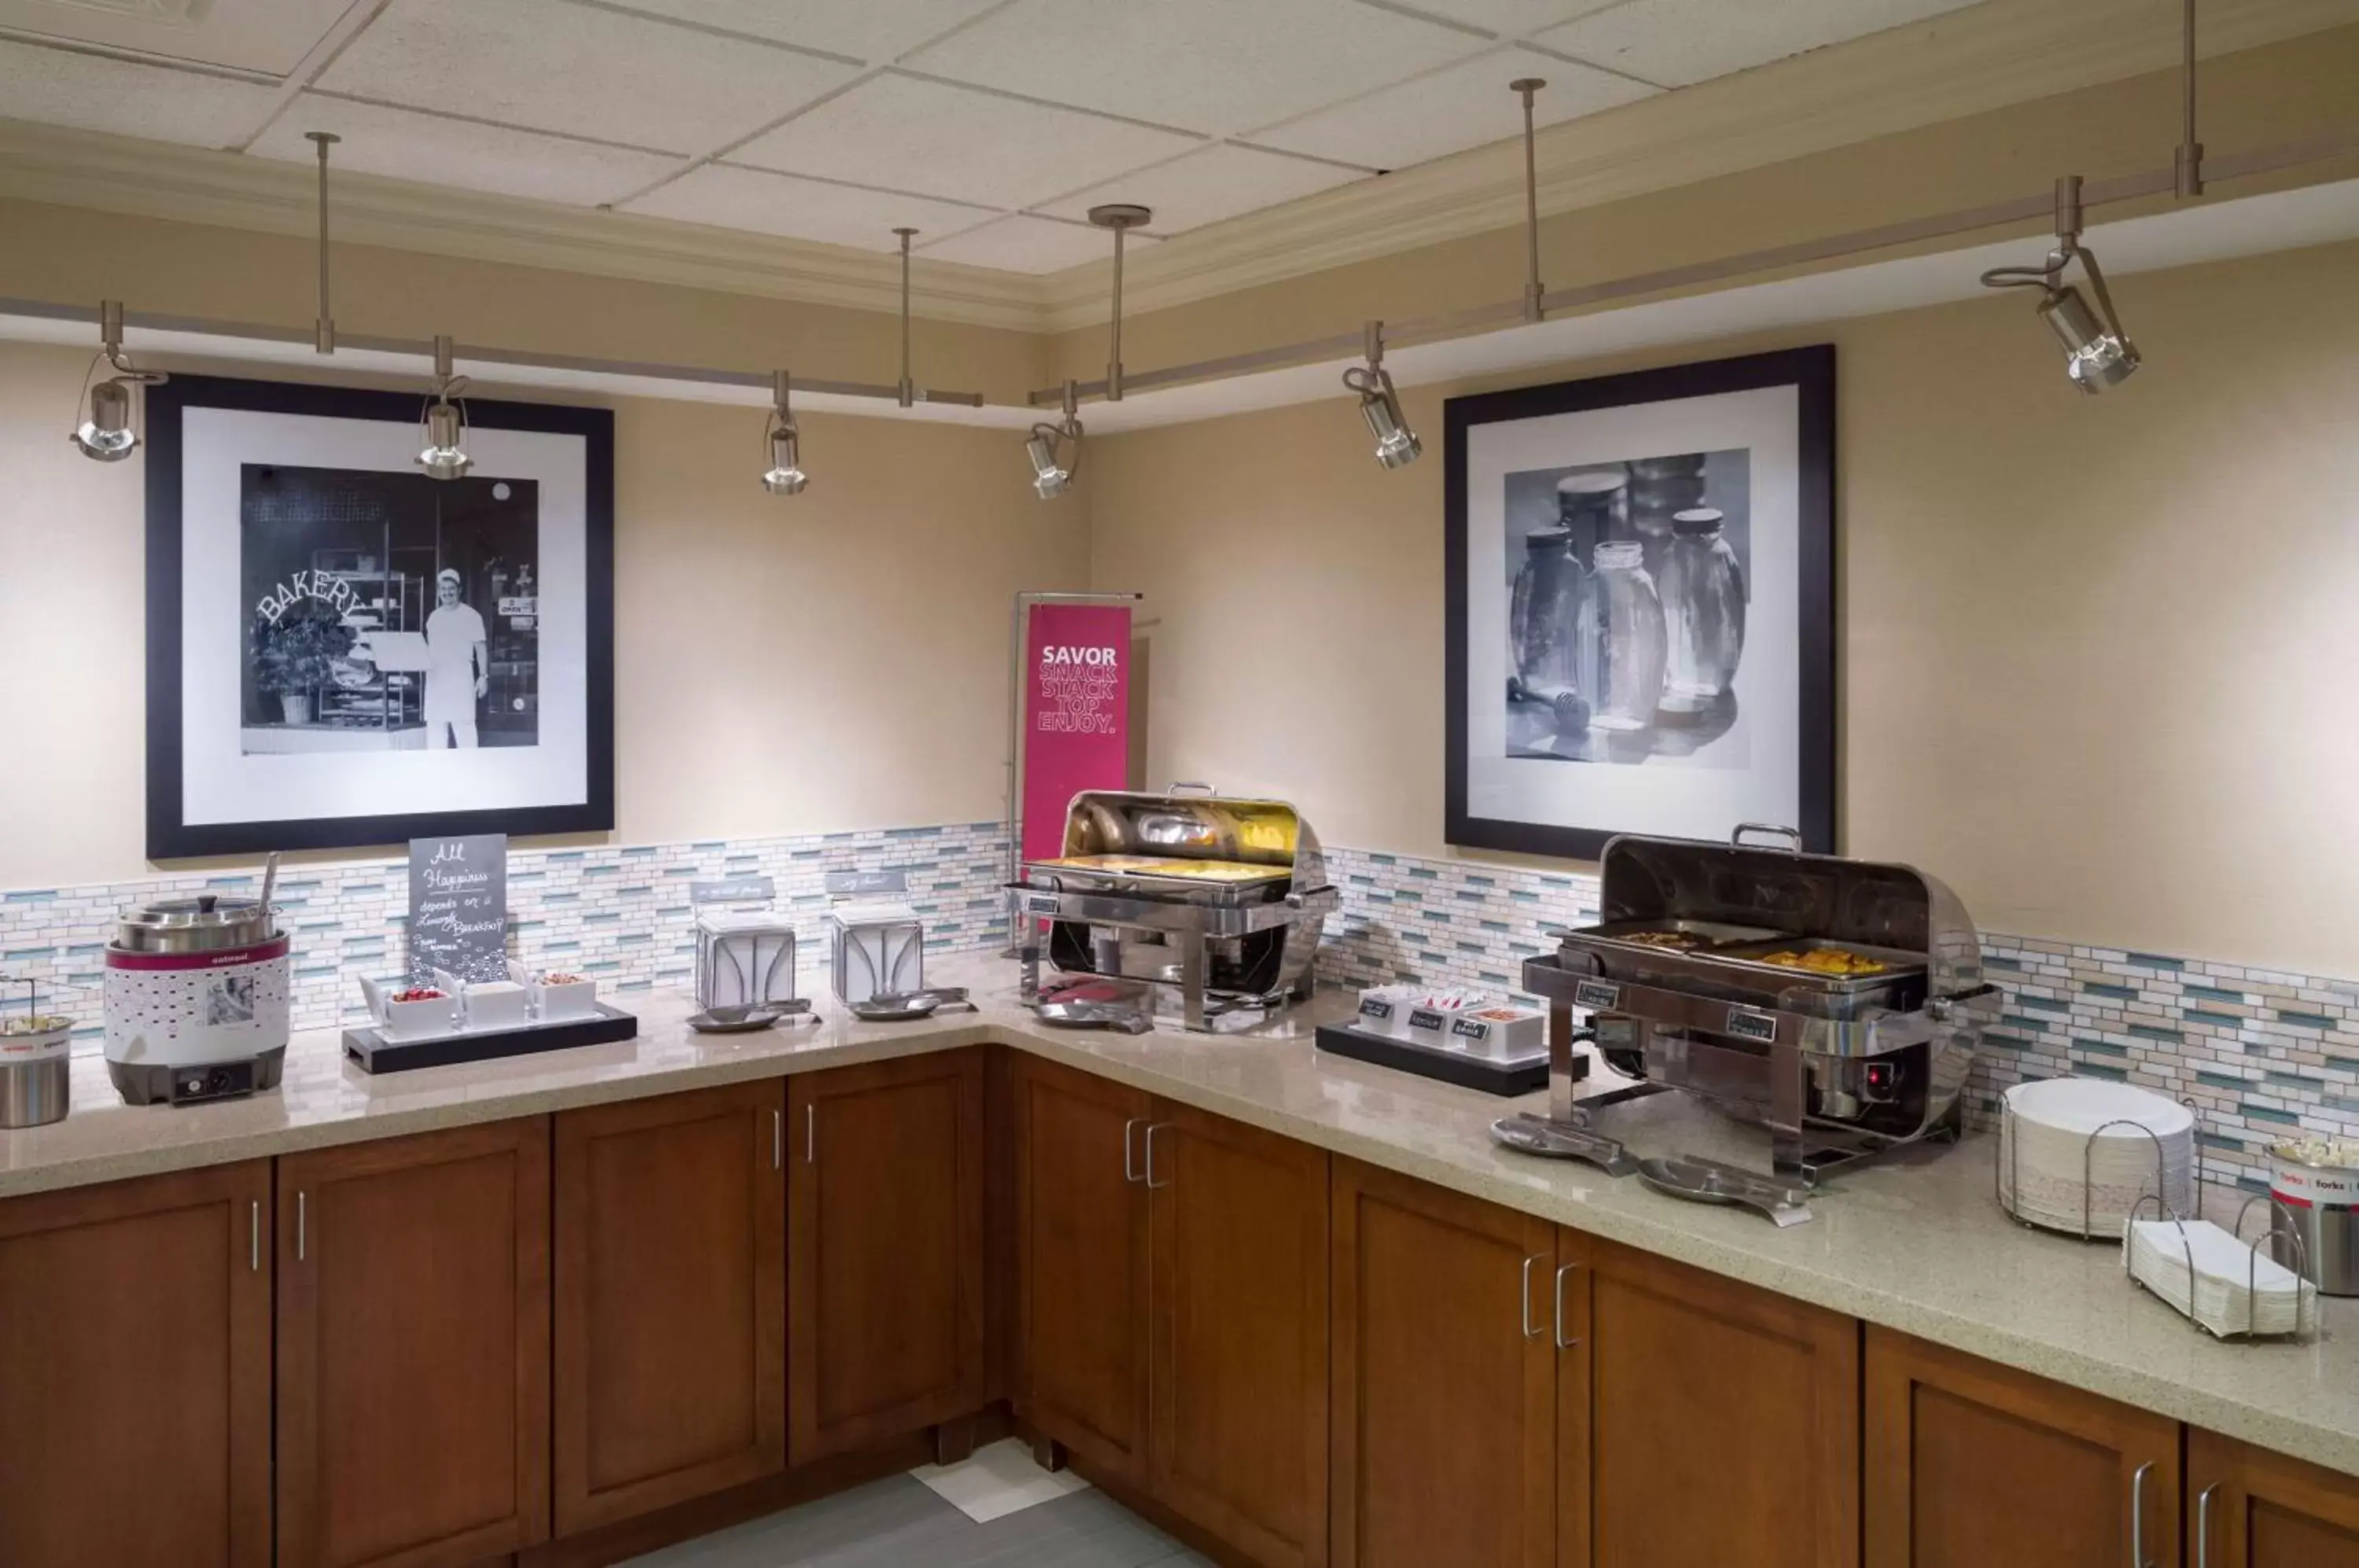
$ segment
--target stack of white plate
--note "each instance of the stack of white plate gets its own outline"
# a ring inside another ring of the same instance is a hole
[[[2190,1110],[2158,1092],[2101,1079],[2060,1078],[2017,1084],[2003,1094],[1998,1191],[2002,1207],[2027,1224],[2093,1236],[2120,1237],[2132,1210],[2143,1196],[2158,1196],[2175,1215],[2190,1213],[2193,1202],[2194,1117]]]
[[[2155,1293],[2216,1335],[2297,1334],[2315,1309],[2315,1289],[2288,1269],[2212,1223],[2139,1220],[2132,1225],[2126,1263],[2131,1273]]]

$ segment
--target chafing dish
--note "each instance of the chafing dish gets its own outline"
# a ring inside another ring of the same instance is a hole
[[[1525,961],[1524,986],[1549,1003],[1553,1122],[1586,1127],[1571,1101],[1573,1040],[1589,1036],[1615,1068],[1693,1094],[1769,1131],[1773,1171],[1809,1181],[1827,1171],[1958,1127],[1961,1095],[1981,1034],[1998,1013],[1998,990],[1983,980],[1978,936],[1960,900],[1940,882],[1908,866],[1810,854],[1745,842],[1766,830],[1748,823],[1725,844],[1624,834],[1607,843],[1601,860],[1601,920],[1558,934],[1559,949]],[[1575,1011],[1590,1014],[1589,1029],[1576,1029]]]
[[[1291,804],[1188,791],[1202,787],[1174,786],[1169,792],[1085,791],[1071,800],[1060,855],[1025,863],[1021,879],[1010,886],[1019,923],[1026,1000],[1037,999],[1041,955],[1060,972],[1177,988],[1186,1027],[1201,1030],[1249,1021],[1307,994],[1324,916],[1338,906],[1316,834]]]

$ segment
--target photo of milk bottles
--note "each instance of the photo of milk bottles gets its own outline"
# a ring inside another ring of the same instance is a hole
[[[1644,456],[1506,474],[1508,600],[1506,756],[1563,761],[1741,768],[1750,765],[1740,700],[1749,590],[1750,452],[1742,449]]]

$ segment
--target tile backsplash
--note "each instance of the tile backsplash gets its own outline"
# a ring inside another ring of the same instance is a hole
[[[1005,944],[1005,824],[989,822],[772,838],[575,849],[511,849],[507,872],[511,952],[522,962],[578,969],[616,993],[691,982],[696,944],[689,884],[693,879],[766,876],[796,928],[800,985],[807,996],[825,987],[824,874],[842,870],[903,869],[931,953]],[[365,1016],[356,978],[397,975],[406,963],[407,859],[397,856],[284,868],[275,896],[291,939],[296,1029],[325,1028]],[[156,897],[258,892],[259,872],[160,877],[149,880],[0,892],[0,975],[40,982],[44,1010],[67,1012],[77,1020],[76,1049],[96,1051],[101,1038],[103,953],[118,910]],[[0,1009],[21,1009],[26,991],[13,984],[0,998]]]
[[[2299,1130],[2359,1138],[2359,984],[2199,960],[1983,932],[1985,975],[2006,993],[2001,1020],[1987,1034],[1968,1090],[1969,1116],[1986,1124],[2001,1090],[2021,1080],[2071,1074],[2124,1079],[2197,1105],[2208,1174],[2221,1181],[2266,1185],[2268,1145]],[[1321,979],[1355,986],[1392,981],[1466,985],[1516,995],[1522,958],[1554,948],[1549,930],[1596,919],[1600,890],[1594,876],[1329,848],[1331,876],[1344,896],[1320,961]]]
[[[1969,1114],[1986,1122],[2001,1089],[2019,1080],[2071,1073],[2125,1079],[2197,1104],[2210,1171],[2222,1181],[2265,1181],[2268,1144],[2298,1129],[2359,1138],[2359,984],[2187,958],[1983,933],[1985,970],[2006,996],[1969,1086]],[[796,926],[804,992],[823,989],[826,871],[905,869],[931,952],[995,948],[1006,942],[1004,824],[986,822],[653,845],[511,851],[508,879],[514,949],[520,958],[584,970],[618,993],[691,980],[694,943],[690,879],[767,875]],[[1323,982],[1350,987],[1397,980],[1516,994],[1522,959],[1552,948],[1550,930],[1595,919],[1600,890],[1593,876],[1330,847],[1327,859],[1343,905],[1329,924],[1318,973]],[[294,942],[295,1027],[312,1029],[351,1021],[361,1013],[357,976],[397,974],[403,963],[408,878],[401,857],[295,866],[282,876],[277,896]],[[0,975],[41,981],[46,1004],[78,1019],[78,1050],[98,1049],[103,952],[116,910],[155,896],[257,889],[258,873],[165,876],[143,881],[0,892]],[[23,990],[12,985],[0,1007],[21,1007]]]

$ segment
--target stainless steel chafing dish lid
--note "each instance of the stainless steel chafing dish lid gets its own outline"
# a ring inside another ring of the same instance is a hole
[[[200,895],[190,898],[161,899],[135,908],[118,918],[116,944],[131,953],[183,953],[233,949],[256,945],[271,940],[275,934],[270,909],[260,899]]]
[[[1979,970],[1979,942],[1962,905],[1944,884],[1911,866],[1760,846],[1622,834],[1609,841],[1601,855],[1601,920],[1603,924],[1677,919],[1772,929],[1788,936],[1923,953],[1931,961],[1937,980]]]
[[[1316,840],[1291,804],[1280,800],[1184,793],[1173,792],[1085,791],[1076,796],[1069,807],[1062,855],[1138,855],[1177,859],[1218,860],[1290,867],[1306,853],[1316,857]]]

